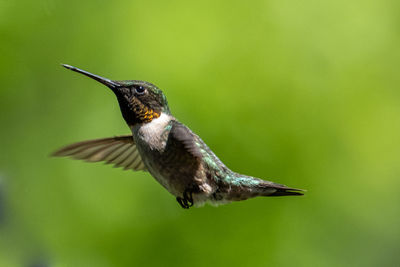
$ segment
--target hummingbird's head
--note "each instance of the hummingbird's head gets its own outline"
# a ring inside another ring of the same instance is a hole
[[[116,81],[107,79],[68,65],[63,64],[64,67],[87,76],[109,87],[115,94],[119,103],[122,114],[129,127],[139,123],[145,123],[150,122],[154,119],[159,117],[163,113],[171,114],[170,113],[166,97],[161,90],[154,85],[148,82],[136,80],[132,80]]]

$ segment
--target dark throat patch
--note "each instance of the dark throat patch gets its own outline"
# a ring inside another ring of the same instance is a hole
[[[141,123],[146,123],[150,122],[154,119],[160,117],[160,113],[157,112],[143,104],[141,101],[136,98],[133,98],[131,104],[132,102],[132,109],[135,114],[136,119]]]

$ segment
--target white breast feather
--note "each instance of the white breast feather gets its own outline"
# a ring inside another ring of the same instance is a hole
[[[165,145],[165,141],[163,142],[159,142],[160,139],[167,125],[171,119],[171,116],[167,114],[161,112],[161,116],[155,119],[154,119],[150,122],[140,126],[138,130],[138,137],[140,138],[152,148],[162,149]]]

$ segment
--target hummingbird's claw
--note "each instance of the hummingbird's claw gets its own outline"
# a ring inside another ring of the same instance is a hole
[[[193,191],[191,190],[187,190],[189,189],[185,190],[183,196],[184,196],[184,200],[186,200],[187,204],[188,202],[189,207],[193,206],[194,202],[193,201],[193,195],[192,197]]]
[[[190,207],[186,199],[179,197],[176,198],[176,199],[179,204],[180,204],[182,208],[186,209],[190,209],[188,208]]]
[[[194,203],[193,198],[193,190],[187,189],[186,189],[183,194],[183,198],[181,197],[177,197],[176,199],[179,204],[180,204],[182,208],[187,209],[188,209],[193,206]]]

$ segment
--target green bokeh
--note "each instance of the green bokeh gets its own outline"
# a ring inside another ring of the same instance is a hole
[[[268,1],[50,1],[20,1],[2,0],[0,4],[0,152],[0,266],[27,266],[38,263],[50,266],[387,266],[399,264],[400,224],[400,74],[400,2],[395,0],[305,1],[272,0]],[[125,172],[102,165],[48,157],[52,151],[70,142],[129,133],[112,92],[98,83],[60,67],[59,63],[67,63],[113,79],[139,79],[153,82],[165,91],[173,114],[199,135],[229,167],[236,171],[308,190],[306,197],[258,198],[218,207],[207,206],[183,211],[171,195],[146,173]]]

